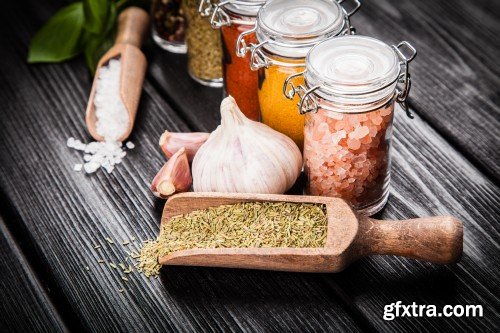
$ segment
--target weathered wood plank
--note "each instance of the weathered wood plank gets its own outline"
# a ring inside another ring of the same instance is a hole
[[[2,218],[0,218],[0,289],[2,292],[0,299],[0,331],[5,332],[66,332],[67,329],[59,314],[50,300],[42,283],[37,277],[24,256],[10,233],[7,229]]]
[[[498,169],[500,128],[500,71],[495,54],[500,54],[500,22],[498,15],[500,8],[498,1],[485,0],[477,1],[460,0],[454,1],[413,1],[409,0],[399,1],[363,1],[363,7],[352,19],[359,33],[373,36],[392,44],[402,40],[409,40],[418,49],[418,56],[411,65],[413,85],[409,103],[427,122],[456,147],[482,171],[496,180],[500,180],[500,167]]]
[[[31,2],[29,6],[13,3],[4,4],[0,14],[7,27],[0,32],[1,39],[12,46],[0,54],[0,60],[10,65],[0,68],[0,101],[7,112],[0,119],[0,186],[20,219],[10,227],[21,226],[34,250],[29,257],[50,268],[52,281],[67,298],[71,312],[76,316],[79,326],[91,331],[294,331],[319,331],[326,330],[359,331],[370,324],[357,323],[351,309],[345,310],[337,295],[325,291],[321,276],[214,270],[173,268],[165,272],[160,279],[151,281],[134,272],[125,283],[118,273],[99,263],[99,258],[118,263],[125,255],[125,248],[119,243],[136,236],[138,240],[156,237],[163,202],[154,199],[148,188],[149,182],[164,160],[156,144],[162,130],[185,131],[190,129],[157,94],[150,83],[146,83],[134,133],[130,139],[138,146],[127,155],[123,163],[110,175],[100,172],[90,177],[72,171],[72,164],[79,162],[79,154],[64,147],[67,137],[90,138],[85,132],[83,117],[90,82],[82,59],[59,65],[28,66],[24,61],[28,39],[50,12],[44,8],[54,7]],[[109,236],[116,241],[111,245],[104,239]]]
[[[94,289],[103,287],[108,291],[121,286],[118,277],[111,276],[94,263],[90,268],[92,273],[85,272],[81,267],[89,260],[95,260],[99,257],[92,247],[95,239],[104,244],[103,237],[112,231],[120,237],[151,237],[156,233],[160,206],[146,190],[147,182],[161,162],[160,154],[154,151],[156,138],[163,129],[186,130],[186,126],[174,126],[183,122],[168,123],[164,116],[175,117],[161,100],[157,100],[151,86],[146,86],[147,93],[140,110],[147,110],[148,116],[139,120],[135,135],[141,144],[124,165],[110,176],[85,177],[72,173],[64,162],[72,157],[61,144],[69,134],[84,136],[82,120],[69,116],[83,110],[88,82],[78,83],[86,74],[80,61],[60,66],[26,67],[12,54],[23,53],[24,45],[7,54],[5,61],[18,65],[10,69],[0,69],[2,87],[9,87],[5,78],[20,77],[24,81],[0,93],[0,98],[11,112],[0,120],[4,133],[0,137],[7,144],[0,149],[2,186],[18,210],[32,238],[37,240],[38,256],[47,251],[44,258],[51,267],[58,267],[61,261],[69,266],[57,269],[54,274],[61,279],[61,289],[74,292],[71,299],[88,305],[85,309],[74,308],[89,329],[118,329],[137,320],[134,329],[147,329],[278,330],[284,327],[289,330],[311,330],[343,327],[339,322],[356,327],[341,309],[334,307],[339,303],[355,303],[354,313],[360,312],[380,330],[436,328],[436,321],[425,319],[406,320],[400,319],[387,324],[381,320],[383,306],[397,299],[407,304],[415,300],[458,303],[462,301],[495,303],[498,261],[487,253],[497,250],[498,231],[494,223],[498,212],[498,188],[486,179],[423,122],[409,123],[416,128],[406,128],[401,117],[398,124],[406,135],[398,139],[396,132],[395,176],[393,195],[382,217],[407,217],[448,211],[466,219],[466,256],[463,263],[450,269],[391,258],[368,259],[339,275],[311,275],[188,268],[165,269],[161,281],[146,284],[138,277],[132,281],[128,294],[113,294]],[[457,330],[489,328],[496,317],[486,317],[484,321],[454,320],[438,323]],[[217,111],[200,107],[192,112],[200,116],[200,129],[209,129],[211,121],[201,118],[204,114],[215,119]],[[31,122],[42,109],[49,114],[49,120],[40,122],[40,126],[31,126]],[[107,247],[104,251],[108,257],[117,257],[121,252],[119,247]],[[191,91],[181,90],[174,93],[188,101],[194,99]],[[415,138],[416,148],[409,147],[407,129]],[[155,322],[158,312],[163,314],[161,322]],[[43,96],[54,91],[59,91],[58,96]],[[32,101],[21,97],[31,92]],[[16,31],[11,29],[13,46]],[[166,302],[156,302],[157,294]],[[78,89],[76,96],[68,86]],[[22,180],[36,178],[31,184]],[[61,82],[51,82],[53,78],[60,78]],[[51,86],[39,88],[41,82]],[[76,277],[68,282],[61,278]],[[60,108],[64,102],[69,110]],[[74,253],[75,245],[82,251]],[[140,164],[141,170],[131,170]]]

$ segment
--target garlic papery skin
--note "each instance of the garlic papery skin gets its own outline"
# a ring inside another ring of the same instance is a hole
[[[167,198],[171,195],[176,193],[188,191],[191,187],[192,183],[192,178],[189,166],[189,163],[185,149],[181,148],[167,161],[154,178],[151,185],[151,190],[155,196],[162,198]]]
[[[183,147],[185,147],[188,160],[192,161],[196,153],[199,149],[207,140],[211,133],[196,132],[192,133],[178,133],[166,131],[160,136],[159,144],[161,148],[165,155],[169,158],[179,150]]]
[[[200,148],[194,158],[192,166],[193,180],[193,187],[195,192],[212,192],[282,194],[291,188],[300,174],[302,167],[302,154],[293,140],[261,123],[250,120],[243,115],[233,98],[229,96],[222,101],[221,108],[221,123]]]

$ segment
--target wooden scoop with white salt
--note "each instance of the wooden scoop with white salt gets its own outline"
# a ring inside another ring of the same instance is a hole
[[[131,134],[138,106],[147,65],[145,57],[139,49],[148,27],[149,17],[145,11],[137,7],[129,7],[121,13],[119,17],[117,38],[113,47],[99,61],[90,95],[86,113],[86,122],[89,132],[96,141],[87,144],[70,137],[67,142],[68,147],[84,152],[84,163],[74,164],[74,171],[84,170],[88,175],[102,168],[111,174],[116,164],[120,164],[126,153],[121,143]],[[133,143],[127,141],[126,148],[130,149],[134,148]]]
[[[98,141],[124,141],[131,133],[136,115],[147,65],[146,59],[140,48],[149,25],[149,16],[145,11],[137,7],[129,7],[120,14],[118,22],[118,30],[115,44],[99,61],[88,103],[86,114],[86,122],[88,130],[94,139]]]

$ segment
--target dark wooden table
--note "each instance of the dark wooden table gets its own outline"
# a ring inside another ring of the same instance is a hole
[[[96,261],[101,258],[120,259],[126,254],[120,240],[136,237],[139,241],[157,236],[163,201],[155,199],[148,189],[150,181],[165,159],[156,145],[162,131],[211,131],[219,124],[218,106],[222,96],[221,90],[201,87],[187,77],[185,57],[164,52],[149,41],[144,49],[150,63],[132,141],[137,145],[111,175],[100,171],[91,176],[74,172],[71,167],[81,159],[80,154],[67,148],[64,143],[71,136],[88,140],[83,117],[91,81],[83,60],[79,58],[62,64],[28,66],[25,62],[29,40],[35,32],[65,1],[1,1],[0,10],[0,214],[0,331],[134,331],[259,331],[272,332],[295,331],[459,331],[494,332],[499,330],[499,242],[500,192],[499,188],[500,86],[500,2],[483,0],[365,1],[361,10],[353,19],[359,33],[377,37],[389,43],[410,40],[420,53],[412,65],[413,85],[410,104],[417,118],[411,120],[397,112],[393,148],[393,173],[391,194],[388,204],[378,217],[388,219],[448,214],[459,217],[465,224],[464,257],[458,265],[441,266],[389,256],[363,259],[340,274],[301,274],[223,269],[175,267],[164,268],[159,279],[150,280],[134,272],[125,283],[116,272]],[[481,304],[484,308],[484,318],[398,318],[387,322],[382,318],[384,305],[397,301],[407,304]],[[113,246],[103,239],[109,236],[116,240]]]

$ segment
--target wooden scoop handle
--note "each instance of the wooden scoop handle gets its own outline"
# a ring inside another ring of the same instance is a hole
[[[147,12],[142,9],[138,7],[128,7],[127,9],[123,10],[118,19],[118,27],[117,36],[115,41],[115,45],[120,44],[129,44],[140,48],[149,27],[149,16]]]
[[[463,247],[463,226],[461,221],[451,216],[440,216],[436,217],[420,218],[415,219],[396,221],[388,221],[376,220],[368,218],[362,218],[360,225],[357,242],[361,248],[361,255],[376,254],[383,254],[403,256],[427,261],[437,263],[445,264],[457,262],[461,258]]]

